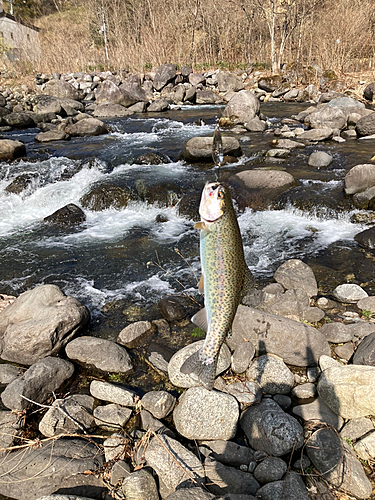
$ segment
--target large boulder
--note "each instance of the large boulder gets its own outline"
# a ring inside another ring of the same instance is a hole
[[[80,202],[84,208],[94,211],[102,211],[111,208],[120,210],[127,207],[130,197],[130,193],[123,188],[112,184],[106,183],[98,186],[95,186],[87,193],[81,197]]]
[[[63,80],[57,80],[53,79],[46,83],[45,90],[45,94],[59,98],[66,98],[78,101],[80,99],[80,95],[78,91],[69,83]]]
[[[363,97],[367,100],[371,102],[374,100],[375,96],[375,82],[373,83],[371,83],[365,87],[363,94]]]
[[[56,355],[89,320],[89,311],[77,299],[67,296],[55,285],[42,285],[23,293],[10,305],[0,313],[1,359],[26,365],[30,365],[47,356]]]
[[[120,89],[115,83],[110,80],[106,80],[100,84],[95,91],[95,98],[97,104],[109,103],[114,104],[119,104],[128,107],[139,101],[127,92]]]
[[[216,75],[218,86],[219,92],[237,92],[243,89],[244,85],[242,81],[239,77],[228,71],[221,71]]]
[[[123,117],[128,116],[134,114],[129,109],[119,104],[107,103],[102,103],[97,106],[92,114],[93,117],[100,118],[105,118],[112,117],[110,118],[119,117]]]
[[[261,78],[258,82],[258,88],[267,92],[272,92],[276,90],[282,83],[282,76],[280,75],[274,75],[270,76]]]
[[[375,185],[375,164],[359,164],[350,169],[350,171],[346,174],[345,179],[345,190],[346,194],[353,194],[364,191]]]
[[[254,93],[246,90],[242,90],[236,94],[232,97],[227,105],[224,109],[222,115],[224,117],[230,117],[234,124],[245,124],[253,119],[259,112],[260,108],[260,104],[259,100]]]
[[[141,77],[137,74],[133,74],[128,77],[119,87],[121,91],[128,94],[131,99],[135,99],[139,102],[147,102],[148,100],[145,90],[142,87]]]
[[[34,111],[37,113],[42,114],[48,113],[61,114],[61,103],[59,98],[57,97],[41,94],[43,95],[36,96],[35,99]]]
[[[295,289],[300,289],[306,292],[307,296],[310,298],[316,296],[318,292],[317,281],[311,268],[299,259],[290,259],[279,266],[274,275],[274,279],[283,286],[286,290]]]
[[[335,106],[330,106],[326,105],[318,109],[309,115],[305,119],[305,123],[309,125],[314,129],[319,128],[325,128],[338,129],[342,130],[346,126],[347,120],[346,115],[339,107]]]
[[[375,248],[375,227],[373,226],[357,234],[354,238],[355,240],[361,247],[372,250]]]
[[[15,113],[11,113],[5,116],[3,119],[5,122],[5,124],[13,128],[31,128],[35,126],[35,122],[32,117],[32,116],[24,112],[17,112]]]
[[[357,121],[356,128],[358,135],[363,136],[365,136],[375,134],[375,112],[372,113],[365,116],[364,116]]]
[[[108,133],[108,129],[106,125],[101,121],[95,118],[89,117],[91,118],[85,118],[77,122],[67,126],[65,129],[66,133],[72,136],[76,136],[80,137],[85,136],[95,136],[104,134]]]
[[[189,139],[185,146],[183,153],[183,157],[188,161],[197,162],[212,162],[212,151],[213,137],[194,137]],[[238,157],[243,153],[237,139],[233,137],[223,137],[222,141],[223,143],[223,153],[226,155]]]
[[[163,64],[157,68],[154,78],[153,83],[155,90],[160,91],[161,89],[175,78],[177,70],[176,64]]]
[[[0,142],[0,160],[12,160],[16,158],[21,157],[26,155],[26,149],[24,143],[18,140],[2,139]]]

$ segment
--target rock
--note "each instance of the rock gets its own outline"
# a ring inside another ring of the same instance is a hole
[[[239,77],[228,71],[218,71],[220,72],[216,75],[218,87],[219,92],[237,92],[243,89],[244,85],[242,81]]]
[[[192,486],[188,489],[184,489],[178,490],[170,494],[165,500],[213,500],[217,499],[217,496],[212,494],[205,490],[201,488]],[[243,500],[253,500],[253,498],[247,498]]]
[[[354,449],[358,456],[363,460],[370,461],[375,458],[375,430],[374,430],[363,437],[354,444]]]
[[[357,138],[357,134],[355,130],[349,129],[350,130],[345,130],[341,133],[341,137],[347,140],[350,139],[355,139]]]
[[[34,364],[20,376],[7,386],[1,395],[2,402],[8,408],[14,410],[23,410],[31,407],[33,403],[24,398],[25,397],[37,403],[43,403],[50,394],[60,388],[64,382],[72,376],[74,371],[74,366],[69,362],[58,358],[50,357],[45,357]]]
[[[288,411],[291,406],[292,402],[291,398],[285,395],[283,395],[275,394],[273,398],[276,402],[284,411]]]
[[[145,451],[145,457],[148,465],[154,469],[165,488],[166,492],[165,497],[176,490],[191,487],[193,478],[195,485],[203,485],[205,481],[205,474],[203,466],[196,456],[177,441],[165,435],[159,435],[151,439]]]
[[[285,101],[292,101],[298,98],[299,93],[298,89],[291,89],[283,95],[284,102]]]
[[[125,348],[111,341],[94,337],[82,336],[68,343],[65,349],[68,358],[73,360],[84,366],[93,367],[103,372],[128,374],[132,372],[133,368],[130,357]]]
[[[241,382],[236,382],[229,384],[222,388],[223,392],[225,392],[235,397],[240,404],[244,405],[250,405],[261,400],[262,394],[261,389],[258,384],[249,380]]]
[[[371,494],[372,488],[370,481],[366,476],[361,464],[349,447],[339,436],[334,429],[327,428],[321,428],[313,433],[306,443],[306,449],[308,456],[316,468],[330,484],[349,495],[353,495],[357,498],[364,499],[368,498]]]
[[[267,127],[267,126],[266,122],[261,120],[258,116],[256,116],[244,124],[245,129],[251,132],[263,132]]]
[[[203,73],[192,73],[188,75],[189,82],[190,84],[195,87],[201,84],[204,84],[206,79]]]
[[[132,115],[134,111],[132,111],[120,104],[108,103],[102,103],[95,107],[95,109],[92,114],[93,117],[98,118],[106,118],[123,117]]]
[[[42,285],[21,294],[15,301],[0,313],[0,329],[2,352],[2,359],[30,366],[38,360],[51,355],[56,355],[76,333],[80,329],[89,321],[89,313],[86,307],[72,297],[67,297],[56,285]]]
[[[239,413],[238,403],[233,396],[215,390],[209,391],[202,387],[194,387],[187,390],[179,399],[178,405],[173,412],[173,418],[176,429],[180,434],[189,439],[199,439],[203,440],[208,439],[221,439],[228,440],[234,437],[236,432]]]
[[[25,146],[23,142],[7,139],[0,139],[0,160],[4,161],[8,160],[12,160],[26,155],[26,150]]]
[[[146,102],[139,102],[132,105],[127,108],[131,113],[144,113],[146,112],[147,104]]]
[[[301,418],[306,422],[320,422],[324,424],[329,425],[335,428],[335,429],[340,430],[344,422],[343,418],[342,418],[332,411],[324,402],[321,398],[317,398],[313,402],[305,404],[299,405],[293,407],[293,414]]]
[[[156,327],[148,321],[139,321],[129,325],[122,330],[119,334],[116,340],[117,343],[123,345],[128,348],[132,349],[143,342],[146,338],[155,332]]]
[[[309,496],[304,482],[300,475],[291,470],[283,481],[276,481],[268,483],[261,487],[257,492],[257,497],[261,500],[309,500]]]
[[[104,406],[97,406],[94,410],[93,414],[96,426],[102,426],[108,428],[123,428],[130,418],[132,414],[132,410],[128,408],[121,406],[117,404],[112,403]]]
[[[369,83],[365,88],[363,93],[363,97],[367,100],[371,102],[374,100],[375,94],[375,83]]]
[[[189,375],[180,372],[180,368],[186,359],[202,347],[204,340],[201,340],[187,346],[180,350],[171,357],[168,366],[168,374],[170,381],[174,386],[187,388],[202,384]],[[225,342],[220,349],[218,362],[216,370],[216,376],[226,370],[230,365],[230,352]]]
[[[208,441],[202,441],[200,445],[209,449],[210,450],[210,454],[215,460],[227,465],[230,465],[236,467],[246,464],[253,460],[253,451],[249,447],[240,445],[232,441],[218,440],[210,440]]]
[[[374,323],[362,322],[358,322],[353,324],[348,325],[352,330],[355,338],[360,339],[367,336],[371,333],[375,331],[375,325]]]
[[[196,92],[196,104],[215,104],[218,98],[216,94],[214,92],[207,90],[199,90],[199,88]]]
[[[291,392],[292,396],[298,399],[306,399],[311,398],[316,396],[317,392],[315,384],[311,382],[308,382],[294,387]]]
[[[351,341],[347,343],[341,345],[335,346],[334,350],[336,355],[342,360],[344,360],[349,361],[352,356],[354,352],[354,345]]]
[[[159,153],[146,153],[139,156],[139,157],[134,160],[134,164],[141,165],[157,165],[171,163],[171,162],[170,158],[166,155]]]
[[[277,148],[269,150],[268,150],[266,154],[267,157],[276,158],[287,158],[289,155],[290,157],[290,150],[286,149],[275,149]]]
[[[42,447],[32,447],[12,452],[3,458],[0,468],[3,481],[0,485],[0,493],[4,496],[20,500],[29,499],[34,500],[51,493],[68,491],[76,497],[77,493],[85,497],[100,498],[106,489],[103,485],[100,478],[92,474],[87,474],[87,471],[96,471],[102,467],[103,461],[99,448],[93,443],[83,439],[72,438],[74,439],[62,439],[45,442]]]
[[[131,99],[142,102],[147,102],[148,100],[145,90],[142,87],[142,83],[140,75],[136,74],[128,76],[125,80],[119,87],[122,92],[128,94]]]
[[[294,382],[294,376],[293,374],[281,359],[271,354],[272,355],[264,355],[257,358],[251,365],[245,374],[250,380],[254,380],[260,387],[263,391],[269,394],[288,394],[292,389]]]
[[[124,406],[131,406],[131,407],[135,405],[135,392],[131,390],[124,386],[112,384],[110,383],[97,380],[93,380],[90,385],[90,392],[93,397],[100,400],[118,404]]]
[[[242,471],[225,465],[215,460],[210,456],[206,458],[204,465],[206,476],[208,480],[207,485],[207,489],[211,492],[217,495],[224,495],[230,493],[236,495],[251,495],[255,494],[259,487],[259,484],[251,473]]]
[[[23,425],[23,420],[22,416],[16,414],[15,412],[0,410],[0,448],[7,448],[13,445],[13,442],[18,433],[17,431],[21,429]]]
[[[38,134],[34,138],[36,142],[45,143],[56,141],[66,140],[70,137],[63,131],[59,130],[51,130],[46,132],[42,132]]]
[[[240,179],[248,189],[281,189],[286,190],[295,183],[294,177],[290,174],[284,171],[276,170],[244,170],[235,175]]]
[[[212,151],[213,137],[194,137],[188,140],[183,151],[182,155],[187,161],[198,162],[207,162],[212,163]],[[243,153],[237,139],[233,137],[223,137],[223,154],[226,156],[233,156],[238,157]]]
[[[356,208],[363,209],[371,209],[374,207],[375,195],[375,186],[374,186],[367,189],[365,191],[354,194],[353,199],[353,203]]]
[[[252,343],[244,341],[238,345],[235,350],[232,356],[231,367],[234,373],[241,373],[245,372],[249,365],[255,354],[255,349]]]
[[[232,336],[227,341],[232,350],[236,348],[239,343],[243,341],[244,338],[252,342],[256,350],[257,355],[268,353],[277,355],[283,359],[285,363],[297,366],[312,366],[316,364],[321,355],[325,354],[329,357],[330,353],[329,344],[323,335],[316,329],[308,325],[282,317],[264,313],[255,309],[239,305],[232,327]]]
[[[244,411],[241,416],[240,420],[240,424],[247,437],[250,445],[253,449],[264,451],[270,455],[277,456],[281,456],[293,450],[298,449],[303,445],[303,429],[297,420],[283,411],[275,401],[266,397],[260,404],[255,404]]]
[[[129,475],[131,471],[130,468],[129,464],[123,460],[116,462],[112,465],[111,471],[110,485],[115,486],[119,483],[122,482],[123,479]]]
[[[13,128],[31,128],[35,126],[35,122],[32,117],[32,116],[24,112],[15,112],[7,115],[3,117],[5,124]]]
[[[301,289],[305,291],[309,298],[317,295],[317,283],[313,271],[309,266],[298,259],[291,259],[281,264],[274,274],[274,279],[283,286],[286,290],[293,289]]]
[[[359,233],[354,237],[355,241],[362,247],[371,250],[375,248],[375,227],[370,227],[370,228]]]
[[[363,311],[370,311],[373,313],[375,313],[375,296],[370,296],[359,300],[357,303],[357,307]]]
[[[158,419],[166,417],[172,411],[174,407],[177,399],[166,391],[149,391],[142,397],[141,402],[142,407],[149,411],[154,417]]]
[[[159,420],[153,417],[151,413],[146,410],[141,410],[139,414],[141,421],[141,428],[146,431],[151,430],[158,434],[165,434],[173,438],[176,437],[174,432],[167,427]]]
[[[162,99],[157,99],[152,102],[147,109],[148,112],[162,112],[167,110],[171,107],[169,105],[168,100],[160,98]]]
[[[133,98],[126,92],[121,91],[119,87],[113,82],[109,80],[105,80],[99,84],[99,86],[95,90],[95,97],[97,105],[104,104],[116,104],[128,107],[136,103],[138,100]]]
[[[305,144],[301,143],[302,142],[295,141],[288,139],[276,139],[276,140],[272,142],[279,147],[277,148],[284,149],[289,149],[287,150],[298,148],[305,148]]]
[[[282,83],[282,79],[281,75],[275,75],[267,77],[262,77],[258,82],[258,88],[267,92],[272,92],[276,90],[281,84]]]
[[[348,303],[355,303],[364,298],[369,296],[359,285],[353,284],[343,284],[338,286],[334,289],[333,294],[336,299],[341,302]]]
[[[375,186],[375,165],[371,164],[360,164],[355,166],[346,174],[345,179],[345,190],[346,194],[353,194],[364,191],[371,187]]]
[[[24,371],[23,369],[13,365],[9,364],[0,364],[0,384],[4,384],[6,385],[10,383],[14,380],[20,375],[22,375]]]
[[[64,131],[71,136],[77,137],[90,136],[95,136],[109,133],[106,125],[101,121],[95,118],[91,118],[86,118],[67,126]]]
[[[9,193],[20,194],[25,190],[29,188],[32,190],[33,184],[38,177],[36,173],[24,173],[26,174],[21,174],[16,177],[4,190]]]
[[[153,85],[155,90],[159,91],[175,78],[177,70],[176,64],[163,64],[156,69],[155,76],[153,80]]]
[[[47,95],[59,98],[66,98],[74,100],[79,100],[79,92],[69,83],[63,80],[49,80],[45,85],[45,89],[44,91]]]
[[[83,211],[76,205],[71,203],[59,209],[52,214],[42,219],[46,222],[62,226],[70,225],[79,224],[85,221],[86,217]]]
[[[333,323],[328,323],[322,326],[319,330],[323,334],[324,334],[329,342],[336,343],[342,343],[347,342],[352,340],[354,333],[350,326],[340,322],[331,322]]]
[[[277,457],[267,457],[255,468],[254,473],[254,477],[259,483],[263,484],[282,479],[288,468],[286,463],[281,459]]]
[[[309,166],[320,168],[328,166],[332,163],[333,159],[331,155],[322,151],[318,151],[312,153],[309,158],[308,163]]]
[[[335,414],[339,415],[346,419],[350,419],[375,414],[375,367],[359,365],[350,365],[344,366],[340,365],[330,367],[324,370],[321,375],[318,382],[317,388],[319,395]]]
[[[349,420],[343,427],[340,432],[341,437],[347,439],[356,440],[360,438],[369,432],[374,430],[374,426],[369,418],[360,417],[360,418]]]
[[[105,455],[105,461],[108,462],[113,461],[120,460],[124,459],[127,454],[127,449],[129,445],[129,439],[120,433],[114,433],[108,438],[103,442],[103,446]]]
[[[60,116],[62,110],[61,106],[61,102],[59,98],[52,96],[42,94],[42,95],[35,96],[35,102],[34,111],[39,114],[43,114],[52,113]]]
[[[356,130],[359,136],[370,136],[374,134],[375,134],[375,112],[372,113],[365,116],[364,116],[357,121],[356,126]]]
[[[159,500],[159,495],[157,486],[154,478],[151,472],[145,469],[141,469],[134,472],[128,475],[124,480],[122,486],[122,490],[127,500]]]
[[[83,432],[92,427],[94,420],[92,413],[94,403],[94,399],[90,396],[83,394],[75,394],[62,399],[56,399],[52,404],[52,406],[43,417],[39,424],[39,430],[44,436],[49,437],[60,434],[67,434]]]
[[[315,129],[309,130],[300,134],[298,137],[299,139],[309,141],[319,141],[328,140],[332,138],[333,134],[333,130],[330,128],[318,128],[320,129]]]
[[[168,377],[168,364],[174,353],[173,351],[155,343],[152,341],[148,348],[148,360],[150,364],[156,371],[160,372]],[[165,321],[164,319],[160,321]]]
[[[346,115],[339,107],[326,105],[316,110],[306,117],[305,122],[313,129],[337,129],[341,130],[345,127],[347,123],[347,119]]]
[[[371,333],[362,340],[356,350],[353,357],[353,365],[360,365],[375,366],[375,332]]]
[[[246,90],[242,90],[231,98],[229,102],[222,112],[222,117],[230,117],[234,124],[245,124],[254,118],[259,112],[260,107],[260,103],[257,97],[251,92]]]
[[[90,191],[81,197],[80,202],[84,208],[94,211],[102,211],[110,208],[114,208],[120,210],[126,208],[130,199],[130,193],[123,188],[110,184],[106,183],[98,186],[94,186]]]
[[[182,320],[186,315],[186,310],[179,300],[174,298],[163,298],[158,302],[158,306],[163,316],[166,320],[171,322],[176,321]]]

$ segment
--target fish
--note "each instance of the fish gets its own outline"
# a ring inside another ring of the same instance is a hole
[[[214,383],[219,352],[222,345],[231,328],[238,306],[246,294],[254,285],[254,278],[245,261],[241,234],[228,187],[224,183],[216,182],[207,182],[202,193],[199,210],[201,221],[193,226],[201,231],[200,236],[200,254],[202,274],[198,289],[204,294],[204,308],[192,317],[192,322],[207,332],[204,342],[201,348],[184,362],[180,369],[181,373],[188,374],[194,379],[198,381],[208,390],[212,390]]]

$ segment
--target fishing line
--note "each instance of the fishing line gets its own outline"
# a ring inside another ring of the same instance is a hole
[[[223,146],[222,137],[220,129],[220,119],[216,116],[216,123],[213,137],[212,152],[212,156],[215,167],[215,179],[218,183],[220,180],[220,168],[223,162]]]

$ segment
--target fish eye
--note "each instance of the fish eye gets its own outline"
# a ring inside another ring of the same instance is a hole
[[[217,195],[219,199],[223,199],[224,197],[224,196],[223,192],[219,191]]]

